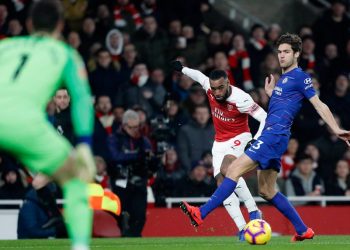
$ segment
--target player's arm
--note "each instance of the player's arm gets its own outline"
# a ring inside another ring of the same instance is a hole
[[[65,66],[63,79],[66,86],[71,96],[72,100],[72,121],[74,129],[75,134],[77,138],[77,143],[85,143],[91,145],[91,137],[93,129],[93,109],[91,96],[85,67],[79,55],[75,51],[68,49],[68,58]]]
[[[312,104],[318,113],[321,117],[333,131],[338,137],[346,142],[349,147],[350,145],[350,141],[349,143],[350,137],[350,131],[347,131],[340,128],[334,118],[334,117],[329,108],[326,104],[321,101],[317,95],[312,96],[309,100]]]
[[[264,109],[260,107],[257,103],[255,103],[251,96],[245,92],[237,88],[235,88],[235,92],[238,93],[239,97],[237,101],[236,102],[237,109],[242,113],[246,113],[253,117],[255,119],[260,122],[259,128],[256,134],[254,135],[253,140],[255,140],[260,136],[265,125],[265,120],[267,116],[267,115]]]
[[[192,69],[187,67],[184,67],[180,61],[172,61],[171,64],[172,68],[176,71],[180,72],[191,78],[193,80],[197,82],[206,90],[208,90],[210,87],[209,78],[201,72],[197,70]]]

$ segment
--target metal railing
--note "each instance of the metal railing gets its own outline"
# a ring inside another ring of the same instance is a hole
[[[321,196],[317,197],[311,196],[291,196],[287,199],[292,202],[319,202],[322,207],[325,207],[327,204],[327,202],[350,202],[350,197],[348,196]],[[186,197],[182,198],[178,197],[170,197],[165,199],[167,208],[172,208],[173,204],[177,204],[181,202],[181,201],[185,201],[191,203],[204,203],[210,198],[208,197]],[[259,203],[266,203],[268,202],[260,197],[253,197],[256,202]]]

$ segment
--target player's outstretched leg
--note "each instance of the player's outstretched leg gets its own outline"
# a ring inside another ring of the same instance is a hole
[[[260,195],[265,199],[274,205],[293,225],[296,231],[296,235],[292,237],[292,241],[298,241],[306,239],[311,239],[314,237],[314,233],[311,229],[306,226],[301,218],[298,213],[286,197],[280,192],[276,192],[275,187],[276,182],[277,178],[277,172],[271,168],[267,170],[258,170],[258,182]]]
[[[240,241],[245,241],[243,233],[243,230],[246,224],[246,222],[242,214],[240,207],[240,202],[238,198],[235,193],[232,193],[223,203],[224,206],[228,213],[235,223],[239,231],[238,237]]]
[[[241,176],[238,181],[237,186],[235,190],[235,192],[239,198],[243,201],[249,213],[249,219],[251,220],[258,219],[262,219],[262,213],[258,208],[254,199],[251,194],[249,189],[245,181]]]

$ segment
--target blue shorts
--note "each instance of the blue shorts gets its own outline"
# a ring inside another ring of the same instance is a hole
[[[289,135],[279,134],[274,134],[263,132],[256,142],[252,144],[250,148],[245,151],[245,154],[251,158],[251,159],[259,164],[258,169],[262,170],[273,169],[279,172],[281,167],[281,157],[287,149],[289,139]]]

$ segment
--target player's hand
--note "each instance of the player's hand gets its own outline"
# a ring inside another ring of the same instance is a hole
[[[339,129],[339,130],[334,133],[338,136],[336,137],[340,138],[342,141],[343,139],[350,148],[350,131],[346,131],[346,130]]]
[[[171,62],[170,63],[170,64],[173,70],[177,71],[178,72],[182,72],[183,66],[181,62],[182,61],[176,60]]]
[[[251,147],[252,144],[256,142],[256,139],[251,139],[253,140],[250,140],[247,144],[244,149],[244,151]]]
[[[75,148],[75,167],[77,168],[78,178],[84,181],[88,182],[92,182],[95,176],[96,172],[96,168],[95,163],[90,147],[91,146],[86,143],[79,143]]]
[[[268,96],[271,97],[273,91],[276,83],[273,75],[271,74],[265,78],[265,91]]]

